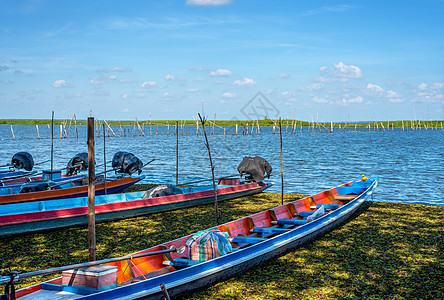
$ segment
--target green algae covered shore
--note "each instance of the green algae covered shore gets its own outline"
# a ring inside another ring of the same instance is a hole
[[[366,202],[360,210],[346,223],[323,236],[285,255],[267,262],[242,274],[192,294],[187,295],[182,299],[444,299],[444,207],[413,204]],[[211,204],[177,211],[105,223],[97,224],[97,259],[121,256],[214,226],[214,209]],[[88,253],[87,226],[77,227],[15,237],[0,238],[0,266],[2,270],[9,268],[18,271],[27,272],[87,261]],[[223,202],[219,206],[222,212],[221,222],[227,222],[280,204],[280,194],[265,193]],[[25,287],[52,277],[47,276],[19,281],[18,287]],[[296,199],[303,195],[285,194],[285,202]],[[149,186],[139,185],[135,187],[145,189]]]

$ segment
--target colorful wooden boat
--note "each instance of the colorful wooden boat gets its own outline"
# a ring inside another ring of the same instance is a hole
[[[0,180],[6,180],[15,179],[17,178],[31,176],[37,173],[37,171],[33,170],[32,171],[20,170],[9,170],[5,171],[0,171]]]
[[[0,236],[20,234],[25,233],[84,224],[88,223],[88,197],[68,199],[48,200],[0,205]],[[172,210],[214,202],[214,192],[212,184],[207,186],[188,187],[180,188],[183,194],[143,199],[144,192],[137,192],[99,196],[95,197],[96,222],[106,221]],[[251,182],[241,184],[239,179],[221,181],[217,188],[218,201],[228,200],[259,193],[271,186],[270,184]]]
[[[96,262],[100,267],[94,267],[89,263],[22,274],[18,275],[23,278],[62,271],[71,268],[81,268],[74,271],[64,271],[61,277],[17,291],[16,296],[21,299],[78,299],[159,299],[166,293],[173,297],[189,292],[225,279],[293,249],[302,244],[330,230],[349,218],[373,192],[377,185],[377,179],[371,179],[364,182],[353,182],[265,211],[215,227],[220,231],[229,233],[233,252],[202,262],[190,260],[186,255],[181,254],[183,247],[191,236],[186,236],[124,257]],[[309,222],[305,219],[325,209],[325,214]],[[0,283],[11,282],[10,277],[4,277]],[[94,276],[95,286],[91,286],[89,276]]]
[[[0,205],[23,202],[37,201],[72,198],[87,196],[88,192],[88,185],[80,180],[68,180],[63,186],[63,188],[57,189],[25,193],[19,193],[15,190],[7,186],[0,188]],[[143,176],[135,176],[107,178],[106,187],[104,182],[96,183],[95,185],[96,195],[103,195],[105,192],[105,186],[108,194],[117,193],[134,184],[141,180],[146,176],[142,175]]]

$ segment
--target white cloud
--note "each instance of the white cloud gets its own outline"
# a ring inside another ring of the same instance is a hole
[[[50,85],[55,88],[59,88],[68,87],[68,85],[66,81],[64,80],[57,80]]]
[[[199,91],[199,89],[197,88],[190,88],[186,91],[189,93],[194,93]]]
[[[286,99],[295,99],[296,95],[296,93],[292,91],[285,91],[281,93],[282,97]]]
[[[232,74],[233,73],[229,70],[225,69],[219,69],[215,71],[211,71],[210,74],[210,76],[215,77],[222,77],[231,76]]]
[[[350,97],[349,95],[345,95],[342,100],[341,104],[346,105],[353,103],[362,103],[363,101],[363,97],[359,96]]]
[[[334,77],[345,78],[349,79],[352,78],[361,78],[362,76],[362,72],[360,68],[356,66],[352,65],[347,65],[341,62],[337,63],[339,64],[333,64],[335,69],[331,70],[324,66],[320,68],[320,73],[322,74],[326,74]]]
[[[329,102],[328,97],[327,95],[325,98],[318,97],[316,96],[314,97],[313,97],[312,101],[316,103],[327,103]]]
[[[90,79],[89,83],[92,85],[98,85],[103,84],[106,82],[102,80],[101,81],[98,77],[94,77]]]
[[[413,102],[432,103],[439,103],[444,104],[444,83],[436,83],[430,84],[422,83],[415,88],[413,92],[414,94],[414,98]]]
[[[232,3],[232,0],[186,0],[186,5],[206,6],[215,6],[226,5]]]
[[[369,83],[368,82],[367,88],[368,90],[376,92],[384,92],[384,89],[381,87],[375,84]]]
[[[115,68],[108,69],[104,69],[101,71],[109,73],[112,72],[130,72],[133,70],[130,68],[125,68],[117,67],[113,67]]]
[[[324,84],[322,83],[315,83],[311,85],[306,87],[299,87],[298,90],[301,91],[309,92],[316,91],[320,90],[324,88]]]
[[[323,84],[339,82],[345,82],[349,79],[345,78],[340,78],[336,77],[332,78],[319,77],[314,80],[314,81],[318,83],[323,83]]]
[[[282,75],[281,73],[279,77],[283,79],[286,79],[290,77],[290,75],[286,73],[282,73]]]
[[[147,88],[152,87],[157,85],[158,84],[154,81],[144,81],[141,85],[142,88]]]
[[[256,83],[253,79],[247,78],[242,79],[244,80],[235,80],[233,83],[233,85],[244,86],[252,86],[256,85]]]
[[[128,99],[129,96],[126,94],[122,94],[121,97],[123,99]]]
[[[169,81],[170,79],[172,81],[176,79],[176,77],[170,74],[167,74],[165,78],[165,80]]]
[[[390,90],[386,90],[380,86],[375,84],[369,83],[367,86],[367,94],[371,96],[372,97],[384,98],[394,103],[400,103],[404,101],[401,94],[397,92]]]
[[[204,70],[203,67],[200,67],[198,68],[194,66],[189,67],[189,70],[192,71],[203,71]]]
[[[236,96],[236,94],[234,93],[226,92],[222,94],[222,97],[227,98],[235,98]]]

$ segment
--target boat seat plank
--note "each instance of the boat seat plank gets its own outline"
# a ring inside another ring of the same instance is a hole
[[[266,238],[254,237],[238,236],[231,239],[229,240],[234,243],[252,244],[256,244],[263,241],[267,240]]]
[[[280,219],[276,221],[271,222],[274,224],[281,225],[293,225],[298,226],[303,225],[307,223],[307,220],[293,219]]]
[[[336,195],[334,196],[336,200],[343,201],[350,201],[355,199],[358,195]]]
[[[303,211],[299,213],[299,216],[305,218],[313,214],[315,211]]]
[[[177,268],[182,268],[194,265],[201,263],[201,261],[197,261],[188,259],[180,258],[176,258],[171,261],[169,260],[163,261],[163,264],[169,266],[171,266]]]
[[[342,206],[343,205],[337,204],[318,204],[318,205],[311,207],[314,209],[318,209],[322,206],[324,206],[324,209],[329,210],[335,210]]]
[[[282,228],[268,227],[256,227],[252,229],[251,228],[250,232],[255,233],[261,233],[274,234],[278,234],[283,233],[288,231],[289,229]]]

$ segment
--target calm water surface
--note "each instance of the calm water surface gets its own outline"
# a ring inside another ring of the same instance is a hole
[[[308,128],[298,129],[295,134],[286,133],[283,127],[283,141],[284,169],[294,169],[284,174],[284,191],[301,193],[309,195],[352,180],[359,180],[362,173],[369,177],[378,177],[380,181],[373,200],[380,201],[444,205],[444,131],[439,130],[405,131],[401,129],[387,132],[358,132],[308,133]],[[261,128],[261,135],[233,135],[234,128],[227,127],[225,137],[221,128],[215,128],[215,135],[211,135],[212,127],[207,129],[216,176],[237,174],[237,167],[244,156],[262,156],[270,162],[275,172],[280,172],[280,146],[279,135],[272,134],[272,128]],[[149,134],[149,128],[145,126],[145,136],[133,136],[133,126],[126,128],[131,130],[131,136],[105,138],[107,160],[111,160],[116,151],[131,151],[145,163],[153,158],[157,160],[144,168],[147,174],[146,182],[155,183],[175,183],[176,157],[176,136],[172,135],[167,136],[167,127],[152,127],[152,135]],[[37,139],[36,127],[32,125],[13,125],[16,140],[13,140],[10,125],[0,125],[0,164],[7,164],[16,152],[25,151],[31,153],[36,163],[50,159],[51,140],[48,127],[39,125],[41,140]],[[179,136],[179,182],[182,183],[211,177],[211,171],[203,135],[196,136],[196,127],[184,127],[184,136]],[[86,135],[86,126],[79,126],[79,138],[75,139],[72,127],[66,139],[54,138],[54,168],[63,168],[76,153],[87,152]],[[103,163],[103,135],[95,138],[96,163]],[[280,192],[281,188],[280,177],[275,175],[270,178],[276,183],[269,191]],[[60,137],[60,126],[54,126],[55,136]],[[116,126],[112,128],[117,135],[120,127]],[[46,169],[50,168],[49,162],[40,167]],[[170,126],[170,135],[174,132],[174,128]]]

